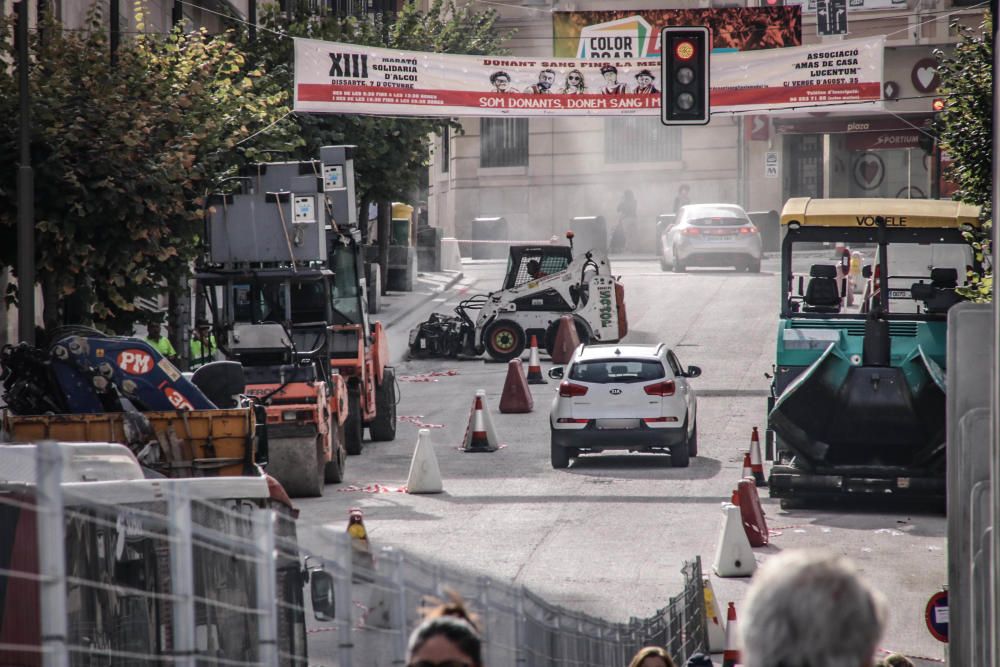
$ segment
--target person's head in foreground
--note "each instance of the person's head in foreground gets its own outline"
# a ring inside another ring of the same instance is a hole
[[[639,650],[629,663],[629,667],[676,667],[671,658],[664,648],[656,646],[649,646]]]
[[[410,635],[407,652],[407,667],[482,667],[481,640],[475,616],[466,609],[460,597],[454,594],[449,594],[449,600],[427,610],[422,621]]]
[[[789,551],[768,559],[754,577],[739,620],[743,667],[872,667],[877,645],[882,636],[886,618],[884,597],[862,580],[853,564],[844,557],[813,551]]]

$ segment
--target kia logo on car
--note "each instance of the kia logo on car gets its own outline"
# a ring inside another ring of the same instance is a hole
[[[610,389],[610,394],[615,395],[620,395],[622,392],[622,390],[618,388],[614,388]]]

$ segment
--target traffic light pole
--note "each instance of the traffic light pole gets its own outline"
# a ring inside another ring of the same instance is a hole
[[[1000,330],[1000,310],[995,282],[992,303],[993,328],[994,333],[991,348],[992,375],[990,404],[991,408],[991,497],[992,513],[991,524],[992,556],[989,563],[991,583],[990,617],[992,628],[987,629],[988,635],[993,638],[991,664],[995,667],[1000,665],[1000,593],[1000,568],[997,563],[1000,558],[1000,351],[996,335]],[[991,0],[991,8],[993,17],[992,66],[992,152],[993,158],[991,178],[992,188],[992,260],[994,277],[1000,258],[996,235],[1000,220],[997,203],[1000,196],[1000,171],[997,167],[996,157],[1000,148],[1000,109],[997,98],[998,90],[997,76],[1000,71],[1000,52],[997,48],[998,25],[996,20],[999,1]]]
[[[17,254],[18,286],[18,340],[33,346],[35,342],[35,255],[33,189],[33,172],[30,153],[30,105],[28,39],[28,0],[20,0],[17,6],[17,63],[19,82],[20,122],[19,142],[20,146],[20,159],[17,186],[18,191]]]

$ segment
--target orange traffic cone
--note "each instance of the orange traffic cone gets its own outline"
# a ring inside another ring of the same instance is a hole
[[[521,359],[513,359],[508,362],[508,371],[501,397],[498,410],[502,413],[530,413],[533,409],[533,398],[524,375]],[[533,357],[538,353],[533,352]]]
[[[573,316],[569,315],[563,315],[560,319],[557,335],[555,340],[554,349],[549,351],[552,361],[557,364],[567,364],[580,343],[579,337]]]
[[[739,506],[739,498],[738,489],[734,489],[732,493],[731,500],[731,504]]]
[[[492,451],[486,429],[483,413],[484,408],[481,396],[477,395],[475,401],[472,425],[471,437],[465,447],[466,451]]]
[[[728,606],[726,630],[726,643],[725,650],[723,654],[723,667],[734,667],[741,662],[740,652],[737,646],[737,620],[735,606],[733,602],[729,602]]]
[[[542,374],[540,363],[536,336],[532,335],[530,341],[530,347],[529,362],[527,376],[527,382],[530,384],[548,384]]]
[[[751,458],[750,453],[746,452],[744,456],[743,464],[743,468],[741,478],[753,477]]]
[[[755,425],[752,430],[750,446],[750,457],[752,474],[756,486],[762,487],[767,485],[762,462],[758,429]]]

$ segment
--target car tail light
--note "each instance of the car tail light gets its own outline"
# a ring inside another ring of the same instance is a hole
[[[589,423],[590,419],[565,418],[558,418],[556,423],[571,424],[585,424]]]
[[[653,418],[643,418],[643,422],[647,424],[654,423],[676,422],[679,420],[675,417],[657,417]]]
[[[749,226],[742,226],[738,229],[740,234],[756,234],[760,232],[755,226],[751,225]]]
[[[645,393],[652,396],[672,396],[675,392],[675,384],[673,380],[666,380],[655,384],[648,385],[643,388]]]
[[[693,227],[689,227],[684,229],[684,234],[691,236],[697,236],[701,233],[700,229]]]
[[[563,380],[559,387],[559,395],[562,397],[577,397],[586,395],[589,389],[585,386],[576,384]]]

